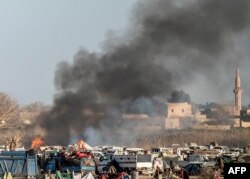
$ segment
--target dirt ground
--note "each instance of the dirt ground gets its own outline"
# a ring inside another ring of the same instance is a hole
[[[204,177],[202,176],[190,176],[190,179],[204,179]],[[140,176],[139,179],[152,179],[152,177],[146,176]],[[220,179],[223,179],[225,177],[220,177]],[[163,179],[164,179],[164,178],[163,177]]]

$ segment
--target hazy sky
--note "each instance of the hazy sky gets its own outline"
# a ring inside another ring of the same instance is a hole
[[[54,85],[54,73],[59,62],[65,60],[71,62],[74,56],[80,48],[85,48],[91,51],[100,51],[107,35],[110,31],[114,31],[120,35],[127,31],[132,16],[131,11],[134,5],[139,0],[0,0],[0,91],[8,94],[15,98],[20,104],[26,104],[37,101],[40,101],[46,104],[52,104],[53,96],[56,92]],[[180,86],[179,88],[184,90],[190,94],[193,101],[198,102],[232,100],[234,99],[233,93],[235,69],[239,65],[241,72],[242,82],[242,86],[244,90],[243,97],[243,103],[248,104],[250,100],[249,69],[249,58],[250,54],[249,47],[249,30],[234,37],[236,40],[235,46],[237,53],[233,56],[227,58],[235,58],[237,63],[231,67],[227,65],[224,68],[221,79],[227,79],[219,82],[225,86],[225,91],[221,92],[220,100],[218,98],[218,90],[216,94],[214,87],[207,87],[205,79],[194,80],[189,86]],[[185,0],[181,0],[178,2],[188,2]],[[203,88],[197,88],[196,86]]]
[[[0,91],[9,94],[16,99],[19,103],[24,104],[36,101],[40,101],[47,104],[51,104],[55,93],[54,84],[54,73],[57,63],[63,60],[72,61],[73,56],[77,52],[79,48],[83,47],[92,51],[97,51],[101,49],[101,44],[105,39],[106,34],[110,29],[120,33],[125,29],[126,25],[129,21],[130,13],[132,7],[136,0],[42,0],[38,1],[32,0],[0,0]]]

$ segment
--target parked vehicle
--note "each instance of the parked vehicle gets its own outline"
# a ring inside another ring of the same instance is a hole
[[[136,170],[137,171],[140,173],[147,174],[152,174],[153,172],[153,155],[149,154],[138,154],[136,155],[114,155],[109,158],[110,157],[105,157],[101,158],[100,162],[98,165],[98,171],[101,172],[123,172],[131,173],[131,172]]]
[[[230,148],[230,152],[236,157],[237,157],[241,154],[243,153],[243,149],[239,148]]]
[[[104,157],[104,154],[100,151],[91,151],[92,156],[93,154],[94,159],[95,159],[99,161],[101,157]]]
[[[226,146],[215,146],[214,149],[220,153],[222,154],[227,153],[231,152],[230,151],[228,147]]]
[[[184,168],[188,174],[188,175],[193,176],[200,175],[202,171],[203,166],[202,163],[203,162],[192,162],[194,163],[190,163],[184,167]]]
[[[73,171],[77,173],[81,173],[90,172],[93,174],[95,174],[96,164],[95,166],[95,161],[91,157],[89,153],[85,153],[77,152],[76,153],[69,156],[65,156],[64,153],[56,153],[52,152],[50,156],[50,157],[47,158],[44,165],[45,172],[54,173],[58,170],[62,172],[71,171]]]
[[[36,153],[36,151],[32,150],[28,150],[30,151],[0,151],[0,176],[3,176],[5,173],[10,172],[12,173],[12,176],[17,177],[23,177],[34,178],[40,174],[39,170],[38,161]]]

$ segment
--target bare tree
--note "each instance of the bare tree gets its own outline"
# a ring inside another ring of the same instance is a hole
[[[27,105],[22,107],[22,110],[27,112],[38,113],[45,112],[43,111],[49,110],[49,106],[46,105],[40,102],[34,102],[32,103],[31,103]]]
[[[18,113],[18,106],[16,102],[7,95],[3,93],[0,93],[0,116],[1,124],[4,124],[2,125],[8,124],[14,120],[12,119],[15,119]]]
[[[16,101],[6,94],[2,93],[0,93],[0,143],[9,145],[10,144],[10,140],[9,139],[14,136],[21,135],[18,133],[21,133],[21,123],[19,119],[19,107]]]

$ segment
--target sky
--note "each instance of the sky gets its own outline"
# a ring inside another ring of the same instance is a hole
[[[138,0],[44,0],[37,1],[33,0],[0,0],[0,91],[8,94],[15,99],[21,104],[27,104],[38,101],[48,104],[53,104],[53,97],[56,93],[54,82],[54,75],[58,63],[62,61],[72,62],[75,54],[83,47],[91,52],[96,51],[102,51],[102,46],[109,35],[110,30],[120,35],[126,32],[130,26],[130,20],[133,20],[131,12],[135,4]],[[234,98],[233,93],[235,70],[239,65],[242,79],[243,95],[243,104],[249,104],[250,98],[249,71],[249,33],[247,30],[244,35],[236,36],[235,48],[239,55],[235,55],[228,58],[234,58],[243,59],[244,63],[229,66],[225,66],[227,73],[220,74],[225,81],[221,81],[222,86],[229,86],[219,96],[223,101],[233,101]],[[191,99],[196,102],[204,102],[218,101],[218,95],[213,95],[217,86],[207,87],[206,80],[202,79],[193,80],[189,86],[180,86],[179,89],[184,90],[191,95]],[[208,93],[212,95],[203,95]],[[185,0],[179,2],[186,2]]]
[[[21,104],[27,104],[38,101],[48,104],[52,104],[54,95],[56,91],[54,87],[54,73],[58,63],[63,60],[71,62],[78,49],[83,48],[93,51],[100,51],[104,40],[109,31],[113,31],[118,33],[122,33],[129,22],[131,10],[136,0],[52,0],[42,0],[38,1],[30,0],[0,0],[0,91],[9,94]]]

